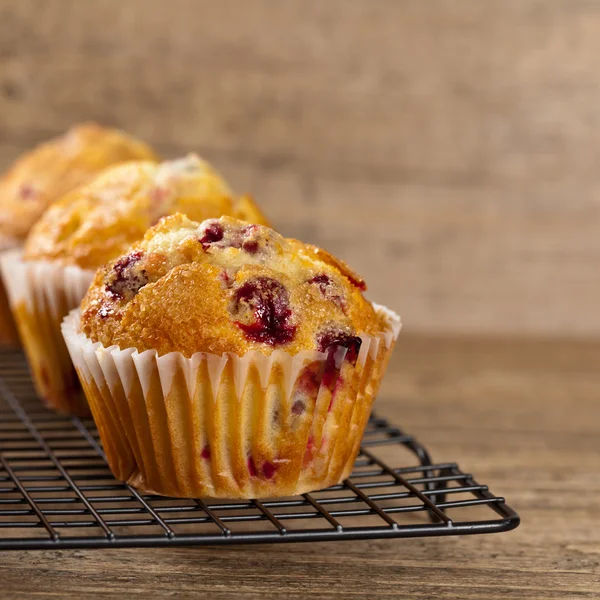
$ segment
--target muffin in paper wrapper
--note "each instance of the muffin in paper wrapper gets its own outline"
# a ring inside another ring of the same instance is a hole
[[[94,276],[95,272],[48,261],[24,261],[20,249],[4,253],[0,259],[9,302],[29,364],[37,393],[47,406],[64,413],[82,416],[89,415],[89,409],[69,356],[61,331],[62,320],[73,309],[79,306]]]
[[[11,347],[18,347],[20,344],[17,329],[11,311],[5,287],[0,275],[0,347],[4,346]],[[17,240],[11,239],[0,235],[0,258],[4,254],[18,248],[19,244]]]
[[[353,355],[344,347],[330,348],[327,353],[306,350],[293,356],[279,349],[268,355],[253,350],[242,356],[226,353],[221,356],[199,352],[188,358],[177,352],[161,356],[154,350],[138,351],[95,343],[80,332],[80,311],[75,310],[63,321],[63,334],[92,411],[114,477],[145,492],[176,497],[252,498],[289,496],[329,487],[349,477],[379,387],[401,326],[399,317],[383,307],[375,307],[389,324],[389,331],[371,335],[361,335],[362,343],[358,355]]]

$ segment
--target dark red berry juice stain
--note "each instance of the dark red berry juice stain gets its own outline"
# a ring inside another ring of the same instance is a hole
[[[315,450],[314,436],[311,433],[308,438],[303,459],[303,464],[306,466],[312,461]]]
[[[107,277],[106,284],[106,290],[115,296],[121,298],[133,297],[138,291],[148,283],[148,278],[145,270],[136,268],[137,263],[142,259],[143,255],[142,251],[136,251],[122,258],[116,262]]]
[[[291,408],[292,415],[301,415],[306,411],[308,406],[316,402],[321,383],[323,376],[323,366],[321,362],[317,361],[303,368],[296,381],[296,385],[294,391],[294,401]]]
[[[219,275],[220,279],[225,286],[226,287],[231,287],[231,286],[233,282],[233,278],[231,274],[226,270],[223,270]]]
[[[258,476],[258,472],[254,463],[252,456],[249,456],[247,461],[248,471],[250,476],[252,477],[256,477]]]
[[[202,449],[201,453],[201,457],[204,459],[209,460],[211,459],[211,451],[210,447],[207,443]]]
[[[274,346],[288,343],[294,338],[297,327],[290,322],[292,314],[289,304],[289,296],[287,291],[281,283],[274,279],[266,277],[257,277],[246,282],[235,292],[234,301],[234,309],[237,313],[244,305],[251,307],[255,321],[249,324],[236,321],[236,325],[242,330],[247,338],[253,341],[268,344]]]
[[[320,387],[323,374],[322,364],[317,361],[310,364],[303,368],[297,378],[296,391],[305,395],[317,397],[316,396]]]
[[[247,463],[248,468],[248,472],[251,477],[262,477],[268,480],[272,479],[276,472],[277,466],[267,460],[263,461],[260,472],[257,468],[252,456],[248,456]]]

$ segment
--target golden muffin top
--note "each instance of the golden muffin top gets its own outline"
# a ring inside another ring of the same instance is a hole
[[[359,333],[373,334],[387,329],[363,294],[365,283],[343,263],[319,248],[283,237],[268,227],[247,223],[228,217],[207,220],[199,224],[178,213],[163,219],[123,256],[99,270],[82,304],[81,328],[89,338],[106,346],[118,345],[122,349],[134,347],[139,351],[154,349],[161,355],[176,351],[188,357],[198,352],[243,354],[252,349],[268,354],[278,348],[293,355],[302,350],[324,351],[333,346],[343,346],[356,356],[361,344]]]
[[[131,162],[107,169],[89,184],[73,191],[52,205],[32,229],[25,243],[25,259],[30,260],[54,260],[88,269],[95,269],[127,251],[131,244],[142,239],[145,232],[163,216],[180,212],[197,221],[228,214],[250,222],[266,223],[266,219],[249,197],[235,198],[228,185],[208,163],[192,153],[185,158],[157,163],[146,161]]]
[[[155,160],[156,156],[149,146],[124,132],[91,123],[85,123],[72,128],[63,135],[43,143],[19,158],[5,174],[0,177],[0,237],[10,238],[17,242],[25,238],[32,226],[51,203],[77,187],[88,182],[102,170],[110,166],[131,160]]]

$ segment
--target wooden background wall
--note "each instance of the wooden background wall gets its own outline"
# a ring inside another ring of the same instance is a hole
[[[344,257],[370,281],[371,297],[399,309],[411,331],[590,336],[600,333],[600,2],[591,0],[226,0],[126,0],[0,0],[0,167],[7,165],[18,152],[80,120],[92,118],[129,129],[152,142],[168,156],[195,149],[220,167],[240,191],[252,190],[284,233],[321,244]]]

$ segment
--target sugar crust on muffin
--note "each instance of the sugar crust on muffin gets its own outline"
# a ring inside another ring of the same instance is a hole
[[[133,347],[141,351],[155,348],[160,356],[175,351],[189,357],[199,351],[219,354],[230,352],[241,355],[252,349],[268,354],[276,348],[293,354],[305,350],[324,351],[332,345],[341,345],[356,353],[360,347],[359,333],[371,334],[385,329],[385,325],[362,293],[366,288],[364,281],[339,260],[311,245],[285,238],[268,227],[247,223],[228,217],[207,220],[199,224],[178,213],[163,219],[123,256],[99,270],[82,306],[81,327],[86,336],[107,346]]]

